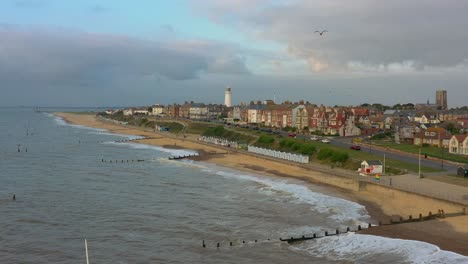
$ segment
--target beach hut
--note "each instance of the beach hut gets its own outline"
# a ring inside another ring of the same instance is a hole
[[[464,165],[466,166],[462,166],[458,167],[457,172],[457,176],[462,177],[468,177],[468,165]]]
[[[360,168],[361,173],[368,174],[382,174],[383,170],[383,166],[381,161],[379,160],[366,160],[361,163],[361,170]]]

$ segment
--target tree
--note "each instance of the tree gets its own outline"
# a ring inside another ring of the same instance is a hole
[[[395,104],[392,108],[392,109],[397,110],[401,110],[402,109],[402,105],[399,103],[397,104]]]
[[[460,126],[458,123],[450,122],[448,122],[444,124],[445,129],[451,133],[452,134],[459,134],[460,132],[461,127]]]

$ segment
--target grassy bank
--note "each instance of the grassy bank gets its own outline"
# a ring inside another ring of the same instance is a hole
[[[397,144],[392,142],[384,141],[374,141],[373,143],[380,146],[401,151],[416,154],[418,154],[420,149],[422,155],[426,155],[432,157],[448,160],[456,162],[468,164],[468,158],[465,156],[452,154],[448,152],[448,149],[444,148],[440,148],[432,146],[421,146],[410,144],[405,143]]]

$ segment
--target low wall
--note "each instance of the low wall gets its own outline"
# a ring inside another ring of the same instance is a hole
[[[421,194],[413,193],[402,190],[400,190],[386,186],[381,186],[377,184],[361,181],[359,183],[359,192],[366,192],[380,201],[378,202],[386,205],[381,207],[386,210],[386,214],[399,214],[403,216],[411,215],[415,216],[421,213],[426,214],[430,211],[435,214],[439,209],[443,209],[446,212],[460,212],[466,207],[462,204],[426,196]]]
[[[300,163],[306,164],[309,163],[309,156],[307,156],[296,154],[283,152],[274,150],[261,148],[248,145],[248,151],[254,153],[277,158],[295,162]]]

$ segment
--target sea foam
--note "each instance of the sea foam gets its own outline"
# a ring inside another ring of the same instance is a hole
[[[424,242],[409,240],[395,239],[369,235],[364,235],[352,233],[349,233],[337,236],[332,236],[304,242],[290,247],[293,249],[306,252],[311,255],[336,260],[352,260],[357,263],[392,263],[401,262],[402,257],[404,263],[468,263],[468,257],[463,256],[449,251],[445,251],[434,245]]]
[[[196,151],[184,149],[172,149],[156,146],[138,143],[124,142],[106,142],[106,144],[113,144],[128,147],[135,149],[142,149],[153,150],[170,154],[173,156],[178,156],[191,155],[198,154]]]
[[[210,169],[203,170],[209,173],[214,173],[221,176],[256,182],[265,186],[259,190],[266,194],[273,194],[272,190],[278,192],[282,192],[287,193],[293,197],[296,202],[310,204],[312,210],[317,211],[321,213],[330,214],[329,217],[338,222],[352,221],[356,224],[362,224],[364,219],[368,219],[369,216],[363,205],[343,199],[312,191],[307,187],[302,185],[291,183],[285,180],[272,179],[265,177],[246,174],[242,173],[222,171],[218,171]]]

